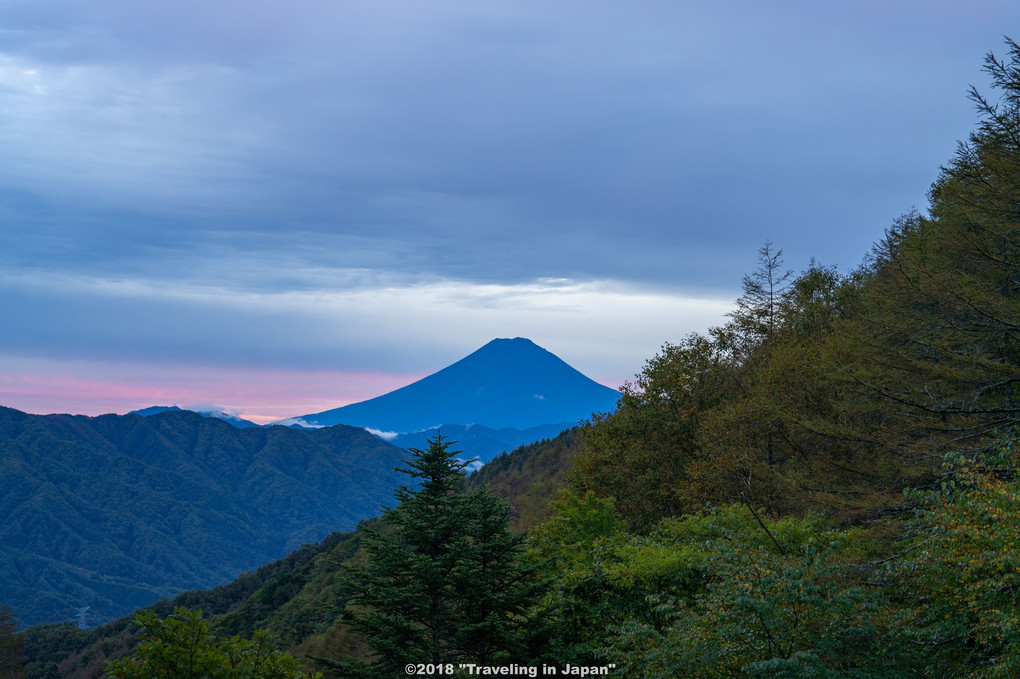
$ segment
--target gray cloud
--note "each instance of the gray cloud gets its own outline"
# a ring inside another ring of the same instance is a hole
[[[202,259],[205,247],[258,252],[267,234],[288,233],[297,255],[303,242],[332,249],[336,265],[422,271],[477,280],[526,280],[540,275],[611,276],[690,285],[734,286],[747,261],[730,256],[735,242],[751,253],[768,236],[798,255],[853,265],[864,233],[872,240],[895,215],[923,199],[924,189],[967,126],[963,87],[976,74],[981,50],[997,47],[995,31],[967,28],[972,11],[946,7],[906,14],[865,4],[855,13],[790,2],[782,11],[747,2],[736,12],[653,2],[623,9],[612,2],[502,5],[308,2],[285,6],[222,1],[213,3],[14,3],[0,11],[12,39],[4,63],[4,184],[37,204],[10,215],[22,251],[58,267],[88,268],[94,242],[108,245],[104,259],[112,269],[157,255]],[[920,26],[958,35],[950,55],[935,50]]]
[[[225,362],[344,366],[385,363],[384,355],[406,352],[408,327],[392,320],[431,304],[446,321],[480,306],[486,284],[498,293],[477,321],[456,325],[468,350],[498,334],[528,334],[508,328],[511,320],[536,329],[544,318],[581,357],[597,354],[549,316],[524,313],[507,301],[527,292],[560,304],[564,297],[535,280],[558,277],[585,286],[586,313],[597,317],[622,289],[632,302],[640,288],[649,314],[669,313],[664,290],[679,299],[732,299],[761,242],[772,239],[796,268],[815,258],[847,268],[855,265],[895,216],[923,202],[929,184],[974,123],[965,87],[982,83],[981,56],[1001,46],[1000,27],[1017,24],[1020,9],[1008,3],[846,3],[504,2],[364,3],[306,0],[290,3],[183,0],[171,3],[34,1],[0,3],[0,269],[6,276],[0,309],[24,320],[0,341],[0,350],[15,354]],[[626,337],[646,355],[677,333],[655,320],[632,317],[647,335]],[[604,344],[625,341],[590,316],[572,312],[574,327],[590,326]],[[415,352],[457,358],[437,331]],[[259,340],[233,349],[240,331]],[[408,357],[398,369],[419,370]],[[422,295],[411,305],[401,295]]]
[[[528,336],[590,374],[617,383],[632,376],[665,337],[680,336],[722,321],[731,300],[655,293],[617,282],[582,283],[566,280],[540,281],[525,285],[481,285],[452,281],[395,281],[327,294],[317,290],[298,292],[248,292],[194,285],[160,286],[129,281],[54,276],[42,283],[34,276],[0,277],[0,316],[16,320],[0,338],[0,355],[30,358],[122,363],[152,362],[231,370],[241,369],[411,373],[433,371],[460,358],[495,337]]]

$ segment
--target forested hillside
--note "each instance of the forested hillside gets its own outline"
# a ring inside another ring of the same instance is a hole
[[[676,677],[1014,677],[1020,675],[1020,489],[1017,421],[1020,409],[1020,46],[1008,41],[1009,59],[985,61],[995,94],[970,93],[980,113],[978,127],[936,177],[926,215],[913,211],[896,220],[855,272],[842,273],[817,263],[797,275],[785,269],[780,248],[766,242],[726,325],[666,344],[623,391],[615,412],[596,416],[576,432],[499,458],[472,485],[487,481],[517,501],[522,524],[532,525],[523,544],[506,536],[511,513],[484,490],[466,492],[447,456],[418,457],[410,473],[437,481],[439,491],[398,491],[394,510],[365,534],[368,550],[352,535],[288,573],[282,572],[212,622],[224,635],[269,626],[281,647],[330,659],[342,676],[402,676],[403,667],[370,674],[388,663],[386,649],[433,665],[435,677],[463,663],[613,670],[611,676],[664,679]],[[521,596],[500,600],[498,578],[507,577]],[[572,460],[559,493],[555,471],[566,457]],[[426,574],[437,586],[423,589],[413,573]],[[501,544],[514,563],[491,558]]]
[[[581,444],[581,432],[576,427],[563,432],[557,436],[520,447],[509,453],[502,454],[465,479],[465,488],[470,492],[486,487],[511,503],[513,514],[510,524],[512,529],[517,532],[529,529],[548,519],[552,513],[550,502],[565,485],[565,475]]]
[[[164,617],[180,606],[202,610],[211,621],[213,630],[220,635],[250,637],[257,629],[267,629],[276,643],[306,659],[307,654],[333,656],[362,647],[356,636],[345,630],[327,605],[342,603],[349,594],[342,587],[343,566],[362,561],[361,530],[343,534],[335,534],[320,543],[305,546],[287,557],[244,575],[227,585],[208,590],[191,591],[153,605],[150,609]],[[495,460],[464,480],[465,489],[473,492],[485,486],[511,501],[515,511],[511,524],[518,532],[531,527],[552,515],[549,502],[563,486],[563,476],[580,442],[580,433],[575,428],[555,438],[524,446]],[[107,660],[122,657],[136,649],[138,630],[129,616],[92,629],[79,631],[73,624],[35,626],[27,634],[28,677],[72,676],[87,679],[100,677]],[[367,521],[366,526],[377,525],[378,521]]]
[[[318,605],[332,598],[327,586],[335,582],[337,563],[350,558],[357,548],[360,539],[352,532],[334,534],[317,544],[304,546],[284,558],[242,575],[230,583],[208,590],[191,591],[156,603],[149,608],[160,616],[168,616],[177,606],[198,610],[218,622],[216,629],[230,634],[242,634],[248,639],[257,628],[268,628],[277,642],[284,641],[288,647],[315,648],[316,635],[328,626],[331,617]],[[79,629],[71,623],[34,626],[24,634],[28,677],[73,677],[92,678],[102,676],[106,660],[122,657],[135,649],[138,641],[138,629],[132,622],[132,615],[89,629]]]
[[[0,497],[0,601],[16,610],[22,624],[70,619],[82,612],[88,624],[109,620],[180,591],[218,584],[338,530],[353,528],[360,519],[376,514],[397,481],[393,468],[406,453],[357,428],[340,426],[308,431],[280,427],[239,429],[225,422],[183,411],[143,416],[35,416],[0,407],[0,459],[3,482]]]

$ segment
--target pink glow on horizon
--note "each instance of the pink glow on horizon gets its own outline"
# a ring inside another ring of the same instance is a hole
[[[90,415],[126,412],[154,405],[177,405],[181,407],[215,407],[260,424],[321,411],[375,397],[414,382],[424,376],[357,372],[326,371],[205,369],[190,367],[67,364],[54,362],[49,365],[31,365],[15,372],[0,366],[0,405],[36,414],[63,413]]]

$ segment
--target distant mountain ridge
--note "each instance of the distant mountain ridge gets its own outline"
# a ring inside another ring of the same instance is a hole
[[[407,386],[369,400],[297,418],[313,425],[343,424],[402,434],[422,431],[445,424],[482,425],[494,429],[513,428],[521,430],[556,423],[576,423],[596,412],[612,411],[620,393],[590,379],[553,354],[528,339],[518,337],[513,339],[495,339],[466,357],[435,373]]]
[[[201,410],[189,408],[189,412],[195,412],[204,417],[211,417],[223,420],[239,428],[256,427],[260,425],[232,414],[226,412],[215,410]],[[127,414],[137,414],[146,417],[157,414],[170,411],[181,411],[186,410],[176,406],[152,406],[142,409],[131,411]]]
[[[92,621],[111,619],[179,591],[219,584],[333,531],[349,529],[391,500],[393,487],[406,480],[394,470],[408,453],[358,428],[341,426],[310,430],[275,427],[238,428],[218,419],[176,409],[144,417],[135,414],[102,416],[32,415],[0,406],[0,588],[0,601],[12,608],[23,625],[66,619],[88,605]]]
[[[521,446],[541,440],[555,438],[562,432],[576,425],[572,422],[560,422],[521,430],[514,428],[495,429],[481,425],[458,425],[446,424],[438,428],[398,435],[386,439],[393,444],[405,449],[416,448],[428,448],[428,438],[435,436],[437,429],[446,437],[455,442],[451,448],[460,452],[459,458],[466,461],[477,460],[477,463],[485,464],[501,453],[511,451]]]

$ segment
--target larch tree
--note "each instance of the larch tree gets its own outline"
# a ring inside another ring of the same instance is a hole
[[[984,65],[998,96],[991,100],[972,88],[970,95],[980,113],[980,124],[941,173],[930,191],[929,216],[912,212],[897,220],[873,254],[865,301],[867,313],[862,317],[858,337],[862,360],[849,368],[860,384],[895,406],[894,428],[904,434],[889,443],[915,455],[937,453],[932,461],[936,467],[943,445],[952,448],[986,446],[991,433],[1008,431],[1020,423],[1020,46],[1008,39],[1010,61],[1001,61],[989,54]]]

